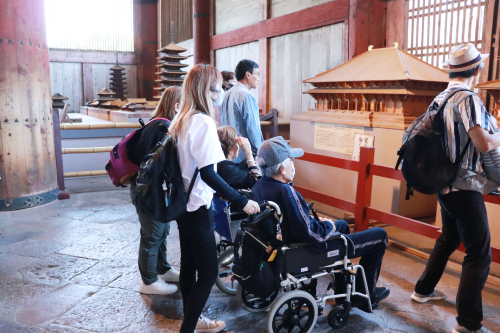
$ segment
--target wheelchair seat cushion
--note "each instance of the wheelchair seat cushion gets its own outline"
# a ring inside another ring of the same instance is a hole
[[[290,247],[283,251],[282,267],[282,271],[293,275],[300,274],[306,274],[310,272],[314,272],[320,270],[325,267],[333,265],[336,262],[344,259],[345,252],[345,248],[343,245],[335,249],[325,252],[319,252],[311,250],[310,246],[315,244],[305,244],[298,247],[296,243],[295,247]]]

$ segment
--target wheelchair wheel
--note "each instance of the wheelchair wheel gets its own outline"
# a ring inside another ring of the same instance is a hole
[[[232,296],[236,295],[236,288],[239,282],[235,280],[233,282],[231,281],[232,273],[232,267],[234,263],[234,251],[233,247],[229,247],[219,256],[218,261],[218,275],[216,279],[215,283],[220,290],[225,293]]]
[[[348,323],[349,317],[349,313],[345,311],[344,307],[342,306],[335,306],[330,312],[328,315],[328,324],[334,329],[342,328],[344,326]]]
[[[246,310],[250,312],[262,312],[267,310],[272,305],[274,301],[277,297],[279,293],[279,289],[278,289],[266,299],[263,299],[246,290],[240,285],[238,284],[236,292],[236,299],[239,304]]]
[[[281,295],[273,304],[270,309],[267,318],[267,329],[268,333],[307,333],[311,332],[315,325],[318,315],[318,310],[316,300],[308,293],[304,291],[295,290]]]

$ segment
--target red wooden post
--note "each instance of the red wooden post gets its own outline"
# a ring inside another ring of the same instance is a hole
[[[367,207],[369,207],[371,203],[372,185],[373,176],[369,172],[370,164],[374,162],[374,157],[375,147],[361,147],[358,175],[356,198],[355,219],[355,231],[360,231],[367,230],[369,226],[369,220],[367,216]]]
[[[268,114],[268,95],[267,97],[268,91],[269,63],[268,61],[269,57],[269,51],[268,49],[269,41],[267,38],[259,39],[259,61],[260,77],[259,88],[258,86],[259,92],[259,107],[262,111],[262,114]]]
[[[209,17],[210,9],[210,1],[206,0],[193,0],[193,50],[194,64],[203,63],[211,64],[210,53],[210,21]]]
[[[156,61],[158,45],[158,30],[157,26],[158,20],[158,5],[156,0],[134,0],[134,43],[135,51],[138,57],[137,79],[138,83],[138,97],[142,97],[153,101],[154,90],[156,75]]]

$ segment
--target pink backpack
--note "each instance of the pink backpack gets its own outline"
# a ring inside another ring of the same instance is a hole
[[[171,120],[164,118],[155,118],[139,129],[133,131],[121,140],[110,152],[110,159],[105,168],[114,185],[117,187],[122,186],[123,188],[127,184],[131,184],[131,179],[139,170],[139,166],[131,162],[127,156],[127,144],[134,136],[144,129],[147,125],[156,120],[165,120],[169,122]]]

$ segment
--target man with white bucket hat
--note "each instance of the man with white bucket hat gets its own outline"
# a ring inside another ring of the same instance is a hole
[[[446,297],[444,292],[435,289],[443,273],[450,256],[463,241],[466,251],[462,267],[462,272],[456,300],[457,318],[453,333],[482,332],[492,332],[481,325],[483,318],[481,293],[489,273],[491,260],[490,235],[487,214],[482,194],[482,188],[468,187],[464,185],[472,178],[485,176],[480,153],[485,153],[500,146],[500,135],[495,117],[488,112],[478,96],[474,94],[464,99],[459,103],[453,102],[461,100],[460,95],[468,92],[458,91],[449,99],[443,114],[445,129],[443,134],[445,152],[453,163],[466,147],[467,152],[461,162],[457,178],[450,187],[443,190],[436,196],[441,206],[442,224],[442,234],[438,238],[422,275],[416,284],[415,290],[411,296],[412,300],[421,303],[433,300],[440,300]],[[480,53],[472,43],[456,45],[449,51],[449,59],[442,65],[449,74],[450,82],[446,90],[437,96],[434,102],[440,105],[445,96],[456,90],[471,90],[477,83],[479,74],[484,65],[484,61],[489,55]],[[469,137],[472,141],[468,146]]]

